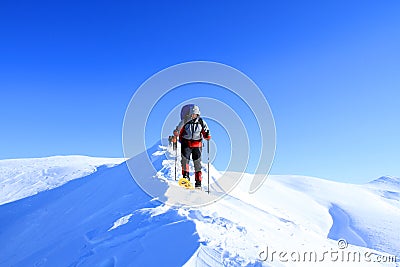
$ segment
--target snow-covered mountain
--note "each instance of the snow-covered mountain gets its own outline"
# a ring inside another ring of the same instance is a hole
[[[55,157],[24,159],[18,159],[0,160],[0,205],[5,203],[14,201],[37,193],[46,190],[60,186],[71,180],[83,177],[96,171],[100,168],[104,168],[114,166],[124,161],[124,159],[116,158],[99,158],[83,156],[55,156]]]
[[[10,182],[0,190],[10,199],[18,192],[24,198],[0,205],[0,266],[258,266],[309,266],[314,263],[320,266],[355,266],[399,266],[398,262],[391,262],[395,256],[400,257],[400,179],[393,177],[383,177],[364,185],[344,184],[311,177],[280,175],[270,175],[264,185],[254,194],[247,194],[253,176],[247,173],[235,189],[216,203],[199,208],[168,207],[144,193],[132,178],[125,163],[112,167],[97,168],[105,164],[114,164],[113,160],[94,164],[78,159],[70,161],[71,157],[57,157],[57,164],[45,160],[31,159],[28,164],[22,160],[0,161],[1,181],[20,181],[19,170],[29,182],[26,187],[21,181],[13,187]],[[156,145],[148,151],[158,171],[156,179],[170,187],[175,186],[174,175],[174,162],[166,147]],[[32,190],[29,188],[40,183],[48,173],[52,173],[52,187]],[[51,172],[53,165],[64,166],[63,171]],[[219,172],[212,168],[211,179],[218,179]],[[35,166],[30,176],[25,166]],[[207,192],[196,192],[201,197],[206,197]]]

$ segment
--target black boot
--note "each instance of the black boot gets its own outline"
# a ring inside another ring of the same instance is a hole
[[[201,171],[197,171],[195,174],[195,188],[197,189],[201,189],[202,173]]]
[[[183,171],[183,178],[185,178],[190,181],[190,179],[189,172],[185,171]]]

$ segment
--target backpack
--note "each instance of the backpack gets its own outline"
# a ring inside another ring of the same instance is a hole
[[[190,114],[191,109],[194,107],[194,104],[188,104],[182,107],[180,116],[181,120],[183,120],[185,125],[190,119],[191,119]]]
[[[204,128],[204,123],[201,117],[198,117],[198,123],[200,124],[201,128],[202,131],[205,127]],[[183,126],[184,128],[191,120],[190,118],[189,121],[185,122]]]

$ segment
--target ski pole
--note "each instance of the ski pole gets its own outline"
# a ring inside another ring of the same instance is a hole
[[[209,149],[209,140],[207,140],[207,147],[208,163],[208,195],[210,192],[209,184],[210,176],[210,164]]]

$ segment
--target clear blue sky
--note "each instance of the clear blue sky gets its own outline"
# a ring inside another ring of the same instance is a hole
[[[75,154],[111,157],[122,157],[121,131],[124,114],[133,93],[147,78],[166,67],[186,61],[205,60],[220,62],[237,68],[252,78],[263,91],[274,114],[277,133],[277,151],[271,173],[310,175],[328,179],[351,182],[363,182],[385,175],[400,176],[400,63],[400,2],[396,0],[378,1],[361,0],[357,1],[236,1],[232,2],[199,1],[17,1],[6,0],[0,2],[0,159]]]

